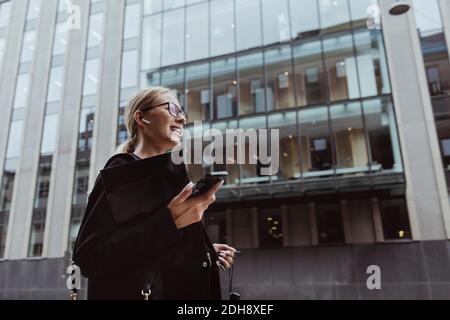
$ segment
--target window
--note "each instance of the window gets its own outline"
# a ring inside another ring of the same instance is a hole
[[[24,63],[29,62],[33,59],[35,50],[36,34],[36,30],[29,30],[25,32],[23,40],[23,44],[21,54],[20,63]]]
[[[40,14],[41,8],[41,0],[29,0],[29,2],[27,16],[26,20],[32,20],[38,18]]]
[[[237,39],[237,50],[244,50],[262,45],[261,30],[260,0],[240,0],[236,2],[236,15],[237,33],[236,31]]]
[[[23,128],[23,120],[18,120],[16,121],[12,121],[10,125],[10,129],[8,138],[8,142],[6,156],[7,159],[15,158],[19,157],[19,156],[21,149],[22,142]]]
[[[164,13],[163,32],[163,40],[162,45],[163,55],[163,59],[162,61],[163,65],[171,65],[183,62],[184,61],[185,27],[184,29],[185,21],[185,13],[184,9],[178,9],[170,11]]]
[[[161,63],[161,51],[162,31],[161,29],[162,25],[161,14],[157,14],[144,18],[143,27],[143,31],[142,35],[143,39],[142,50],[142,68],[145,69],[158,68]]]
[[[380,206],[383,229],[384,239],[387,240],[395,240],[410,239],[412,238],[411,233],[408,214],[405,199],[387,199],[380,201]]]
[[[55,30],[53,49],[53,55],[60,55],[64,54],[66,49],[67,43],[67,22],[57,23]]]
[[[87,43],[88,48],[90,48],[95,47],[101,45],[103,39],[104,17],[103,13],[98,13],[90,16],[89,21],[88,45]]]
[[[85,72],[84,79],[83,92],[83,96],[86,96],[96,94],[97,90],[98,81],[99,63],[99,59],[93,59],[91,60],[87,60],[85,64]]]
[[[316,204],[316,217],[318,232],[319,244],[323,245],[332,244],[341,244],[345,243],[345,236],[344,234],[342,217],[340,205],[336,203],[337,204]]]
[[[8,1],[0,4],[0,29],[8,26],[10,20],[11,2],[12,1]]]
[[[210,80],[210,70],[209,63],[203,63],[189,66],[187,67],[186,80],[186,106],[189,117],[188,118],[188,122],[210,120],[211,116],[211,103],[210,88],[209,84]]]
[[[180,7],[185,5],[185,0],[165,0],[163,1],[164,5],[164,10],[168,10]]]
[[[121,79],[121,88],[124,89],[124,88],[137,87],[138,83],[138,50],[132,50],[130,51],[125,51],[123,54],[122,64]]]
[[[58,136],[57,128],[58,130],[58,114],[52,114],[45,117],[43,133],[42,141],[41,146],[41,154],[53,154],[55,150],[56,143],[56,139]]]
[[[337,174],[347,174],[351,175],[356,173],[369,171],[369,165],[367,147],[360,102],[336,105],[331,106],[330,111],[331,123],[333,134],[336,156],[336,164]]]
[[[294,180],[300,178],[299,144],[298,141],[296,112],[288,112],[269,115],[269,128],[278,129],[279,131],[279,162],[280,166],[279,171],[276,177],[272,177],[273,181],[275,178],[277,181],[284,180]]]
[[[185,79],[185,69],[182,67],[176,67],[174,68],[167,69],[162,72],[161,79],[161,85],[165,87],[170,88],[173,94],[178,100],[183,107],[186,103],[185,98],[185,87],[184,83]]]
[[[263,21],[264,41],[265,45],[272,43],[282,42],[290,39],[290,26],[288,10],[287,5],[287,0],[262,0]]]
[[[319,18],[318,13],[317,0],[290,0],[290,16],[292,27],[292,39],[298,39],[305,38],[309,36],[314,36],[318,35],[320,27],[319,24]]]
[[[13,108],[15,109],[24,108],[27,104],[29,92],[29,84],[30,76],[27,72],[27,74],[20,74],[17,78],[16,86],[15,91],[14,105]]]
[[[332,166],[333,162],[330,134],[328,119],[328,111],[326,107],[319,107],[311,109],[301,110],[298,116],[300,127],[301,150],[300,151],[303,175],[305,179],[311,179],[323,176],[330,176],[334,174]]]
[[[266,92],[267,106],[267,112],[276,109],[284,109],[296,106],[294,92],[294,86],[292,65],[291,48],[290,46],[282,46],[265,52],[265,57],[267,80]]]
[[[211,47],[211,55],[214,56],[226,54],[235,51],[235,28],[233,4],[233,0],[215,0],[211,2]]]
[[[260,212],[258,214],[259,240],[259,244],[261,248],[268,247],[283,247],[283,234],[281,216],[281,209],[277,208],[275,209],[260,209]]]
[[[367,13],[370,6],[378,5],[376,0],[349,0],[350,12],[351,18],[353,22],[352,27],[355,29],[361,27],[367,28],[367,19],[369,15],[368,13]],[[381,22],[381,18],[380,21],[378,22]]]
[[[63,67],[61,66],[59,67],[55,67],[51,68],[50,72],[49,87],[48,86],[47,101],[49,103],[59,101],[61,97],[63,77]]]
[[[213,98],[215,113],[215,118],[218,119],[237,116],[237,87],[236,66],[236,62],[235,58],[231,57],[226,59],[214,61],[211,64]]]
[[[349,28],[350,26],[350,18],[348,8],[348,0],[319,0],[319,9],[320,13],[321,23],[322,32],[326,33],[329,32],[333,32]]]
[[[162,0],[144,0],[144,13],[145,15],[150,14],[161,11],[162,9]]]
[[[358,82],[358,78],[356,62],[353,51],[353,42],[351,34],[341,35],[342,36],[328,38],[324,40],[323,44],[325,53],[326,65],[328,77],[328,83],[331,101],[345,100],[359,98],[360,96]]]
[[[238,67],[239,89],[239,114],[244,115],[256,113],[265,112],[265,104],[266,98],[264,81],[263,60],[263,54],[259,52],[238,57]]]
[[[29,242],[28,253],[28,257],[38,257],[42,255],[43,249],[44,236],[45,224],[46,208],[39,208],[33,210],[33,214],[32,218],[30,235]]]
[[[124,39],[130,39],[138,37],[139,33],[140,25],[140,20],[141,14],[140,9],[140,5],[141,4],[137,3],[136,4],[128,5],[127,4],[125,13],[124,34]]]
[[[186,57],[187,61],[203,59],[209,57],[209,45],[208,38],[209,40],[208,26],[208,3],[202,3],[194,6],[190,6],[187,8],[186,45]],[[183,44],[183,42],[179,42],[179,46]]]
[[[306,42],[294,46],[294,66],[296,91],[297,97],[296,101],[297,105],[302,106],[323,103],[326,99],[325,95],[326,89],[325,79],[323,69],[321,45],[320,41],[314,41],[312,42]]]

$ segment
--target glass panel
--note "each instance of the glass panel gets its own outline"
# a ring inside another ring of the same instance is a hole
[[[375,100],[365,101],[363,106],[365,117],[365,123],[370,146],[370,151],[372,159],[371,163],[373,172],[382,172],[385,170],[394,170],[398,172],[402,172],[402,165],[397,129],[393,107],[391,102],[387,101],[383,102],[380,98]]]
[[[19,157],[21,149],[22,144],[23,128],[24,121],[23,120],[19,120],[17,121],[12,121],[10,125],[10,129],[8,138],[8,142],[6,156],[7,159],[15,158]]]
[[[186,87],[187,101],[186,106],[188,114],[188,121],[190,122],[208,120],[211,118],[211,102],[209,82],[210,82],[209,63],[201,64],[188,66],[186,70]]]
[[[142,68],[145,69],[156,68],[160,66],[161,62],[161,51],[162,31],[161,29],[162,25],[161,14],[157,14],[145,18],[143,24],[142,62]]]
[[[226,54],[235,51],[235,28],[234,19],[233,0],[216,0],[211,2],[211,55],[214,56]]]
[[[259,246],[262,248],[283,247],[283,235],[282,224],[281,209],[277,208],[273,209],[260,209],[260,212],[258,212],[259,242]]]
[[[6,39],[4,38],[0,38],[0,72],[1,72],[3,64],[3,59],[5,48],[5,43]]]
[[[8,212],[11,208],[12,198],[14,189],[14,185],[16,170],[15,168],[10,168],[6,169],[3,172],[3,176],[1,188],[0,199],[0,212]]]
[[[184,30],[185,22],[185,14],[184,9],[176,9],[178,10],[169,11],[164,14],[163,37],[163,59],[162,61],[163,65],[170,65],[180,63],[184,61],[184,46],[185,34]]]
[[[98,13],[90,16],[89,21],[88,45],[87,43],[88,48],[90,48],[101,45],[103,37],[104,20],[104,16],[103,13]]]
[[[155,86],[160,86],[160,72],[145,72],[141,73],[141,83],[140,87],[143,88]]]
[[[300,137],[301,147],[300,151],[303,175],[305,179],[311,179],[325,176],[331,176],[335,174],[332,166],[333,162],[332,149],[328,119],[328,111],[326,107],[320,107],[318,108],[308,109],[299,111]]]
[[[412,237],[410,227],[408,214],[405,199],[388,199],[380,201],[380,208],[383,227],[384,240],[396,240],[411,239]]]
[[[126,7],[125,17],[124,34],[124,39],[129,39],[133,38],[138,37],[139,33],[140,23],[140,5],[141,4],[137,3],[136,4],[128,5]]]
[[[321,20],[321,27],[323,33],[334,32],[341,30],[350,28],[350,20],[348,2],[347,0],[319,0],[319,8]]]
[[[362,97],[366,97],[390,93],[390,84],[386,58],[384,52],[384,45],[381,31],[377,30],[371,31],[364,30],[359,32],[355,32],[355,41],[358,71],[358,75]]]
[[[87,60],[85,64],[85,72],[84,79],[83,92],[83,96],[92,95],[92,94],[96,94],[97,90],[98,81],[99,61],[98,59],[94,59],[90,60]]]
[[[58,8],[58,12],[66,12],[68,7],[69,6],[71,5],[71,1],[69,0],[59,0]]]
[[[330,38],[324,40],[324,47],[330,94],[330,100],[333,101],[343,100],[359,98],[360,96],[359,92],[358,79],[356,64],[356,60],[353,51],[353,41],[351,35],[341,35],[341,36]]]
[[[237,116],[237,87],[236,64],[235,58],[231,58],[215,61],[211,64],[213,99],[215,113],[214,118],[218,119]]]
[[[30,62],[33,59],[35,50],[36,34],[36,30],[29,30],[25,32],[23,40],[23,43],[20,61],[22,63]]]
[[[412,0],[416,22],[417,27],[422,35],[420,36],[425,36],[434,33],[442,31],[442,20],[438,1],[436,0],[425,1],[419,0]]]
[[[185,0],[165,0],[163,1],[164,5],[164,10],[167,10],[180,7],[185,5]]]
[[[361,104],[360,102],[340,105],[335,105],[330,108],[331,123],[336,153],[336,162],[337,174],[352,175],[363,172],[368,174],[369,170],[369,164],[366,143],[366,139],[361,111]]]
[[[208,3],[202,3],[202,4],[191,6],[187,8],[186,53],[187,61],[193,60],[197,60],[205,58],[209,56],[209,43],[207,40],[209,36],[208,29]]]
[[[47,208],[33,209],[33,215],[32,219],[28,251],[28,257],[38,257],[42,255],[43,247],[44,236],[45,222],[45,212]]]
[[[345,243],[345,236],[344,234],[342,217],[340,205],[338,204],[317,204],[316,209],[316,217],[318,232],[319,240],[319,244],[340,244]]]
[[[317,4],[317,0],[290,0],[290,16],[292,28],[292,39],[299,39],[318,35],[320,27],[319,24],[319,13]]]
[[[56,143],[56,139],[58,135],[57,128],[58,130],[58,114],[52,114],[45,117],[43,133],[41,148],[41,154],[53,154],[55,151]]]
[[[287,0],[262,0],[263,23],[264,39],[264,44],[268,45],[266,44],[281,42],[289,40],[290,36],[290,26],[288,10],[287,4]]]
[[[138,50],[130,50],[132,51],[127,51],[123,53],[122,67],[121,78],[121,89],[125,88],[136,87],[138,83],[137,84],[138,78]]]
[[[41,0],[29,0],[28,10],[27,15],[27,19],[25,20],[30,20],[38,18],[40,14],[41,8]]]
[[[63,66],[59,66],[61,67],[55,67],[51,68],[50,73],[49,85],[47,97],[47,102],[55,102],[60,100],[62,91],[63,73]]]
[[[297,99],[297,105],[302,106],[323,103],[326,99],[325,95],[326,89],[326,85],[323,70],[323,64],[321,52],[321,43],[317,41],[312,42],[302,43],[294,47],[294,57],[295,79]]]
[[[266,92],[267,106],[267,111],[270,111],[274,109],[284,109],[296,106],[294,94],[294,86],[292,65],[291,52],[291,46],[284,46],[274,49],[265,52],[265,58],[267,78],[267,88]]]
[[[185,102],[185,74],[184,76],[185,70],[182,66],[178,68],[173,68],[162,71],[161,81],[161,85],[164,87],[170,88],[173,94],[178,100],[183,107],[186,103]]]
[[[236,2],[236,14],[237,34],[236,32],[237,40],[237,49],[242,50],[246,49],[260,46],[262,44],[261,31],[260,0],[240,0]]]
[[[15,92],[14,104],[13,108],[16,109],[25,107],[27,104],[29,92],[29,85],[30,75],[28,74],[22,74],[18,75]]]
[[[89,152],[91,148],[92,141],[94,120],[95,112],[94,108],[82,108],[81,111],[79,127],[78,149],[77,158],[78,160],[89,161],[90,157]]]
[[[41,208],[46,208],[47,206],[50,187],[50,180],[52,165],[52,161],[53,157],[51,156],[41,156],[40,159],[38,173],[34,202],[34,209]]]
[[[67,22],[63,22],[56,25],[54,39],[53,50],[52,54],[55,55],[59,55],[64,54],[66,49],[67,43]]]
[[[161,11],[162,9],[162,0],[144,0],[144,13],[145,15]]]
[[[367,21],[369,16],[368,11],[370,6],[378,6],[377,0],[349,0],[351,18],[353,22],[352,27],[355,29],[361,27],[367,27]],[[377,22],[381,23],[381,19]]]
[[[259,52],[238,57],[239,94],[239,111],[240,115],[244,115],[262,112],[265,112],[264,76],[263,65],[263,54]]]
[[[11,5],[11,1],[6,1],[8,2],[1,3],[0,6],[0,28],[4,28],[5,27],[9,24],[10,16]]]
[[[280,138],[279,143],[279,159],[280,169],[277,176],[272,176],[272,181],[289,180],[300,179],[299,141],[298,140],[297,129],[296,112],[286,112],[288,113],[273,114],[269,115],[269,127],[272,129],[278,129]]]

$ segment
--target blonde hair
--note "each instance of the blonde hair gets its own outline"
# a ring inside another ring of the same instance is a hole
[[[124,120],[127,130],[128,134],[128,138],[126,142],[118,146],[116,150],[115,154],[124,153],[133,153],[138,142],[138,126],[134,118],[135,112],[139,110],[152,105],[157,97],[164,94],[171,94],[170,89],[162,87],[147,87],[149,88],[142,89],[137,92],[131,97],[126,106],[124,114]]]

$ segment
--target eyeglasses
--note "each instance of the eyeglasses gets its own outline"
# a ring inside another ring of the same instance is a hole
[[[185,119],[187,122],[187,115],[185,111],[180,107],[178,107],[175,103],[169,102],[167,102],[156,106],[152,106],[140,109],[143,113],[144,112],[151,109],[159,107],[166,106],[166,108],[165,109],[169,111],[169,112],[173,117],[178,118],[180,115],[181,114]]]

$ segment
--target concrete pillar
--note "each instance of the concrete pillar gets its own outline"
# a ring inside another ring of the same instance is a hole
[[[96,178],[100,171],[104,166],[106,162],[112,155],[116,148],[117,127],[118,121],[119,99],[122,51],[122,37],[124,18],[125,0],[117,1],[106,1],[104,44],[104,53],[99,72],[99,79],[102,79],[97,96],[94,125],[89,184],[89,190],[92,190]]]
[[[46,227],[49,231],[47,257],[62,257],[67,246],[68,238],[68,231],[70,218],[76,156],[78,139],[78,129],[82,95],[81,97],[83,81],[85,56],[86,50],[89,8],[89,0],[74,0],[72,3],[80,6],[81,26],[80,30],[68,30],[68,45],[66,49],[65,63],[64,83],[60,116],[60,124],[57,145],[53,163],[54,163],[53,170],[55,173],[52,179],[49,195],[49,210],[51,210],[51,219]]]
[[[450,238],[450,210],[446,185],[435,125],[422,54],[413,10],[399,16],[393,16],[388,13],[392,0],[382,0],[380,3],[388,62],[390,70],[393,96],[407,184],[406,197],[410,219],[412,232],[414,240],[430,240]],[[406,0],[411,4],[411,0]]]
[[[442,19],[445,35],[447,46],[449,53],[450,53],[450,0],[438,0],[440,8]],[[450,54],[449,55],[450,58]]]
[[[14,210],[11,215],[9,236],[10,240],[8,249],[9,259],[19,259],[27,257],[28,244],[30,233],[30,227],[33,210],[42,134],[46,103],[46,96],[51,58],[50,53],[52,49],[54,24],[49,24],[48,21],[54,21],[56,12],[56,0],[43,1],[41,5],[41,11],[36,32],[35,52],[32,61],[30,76],[28,100],[24,122],[23,141],[19,163],[16,176],[17,184],[17,188],[14,193]]]

